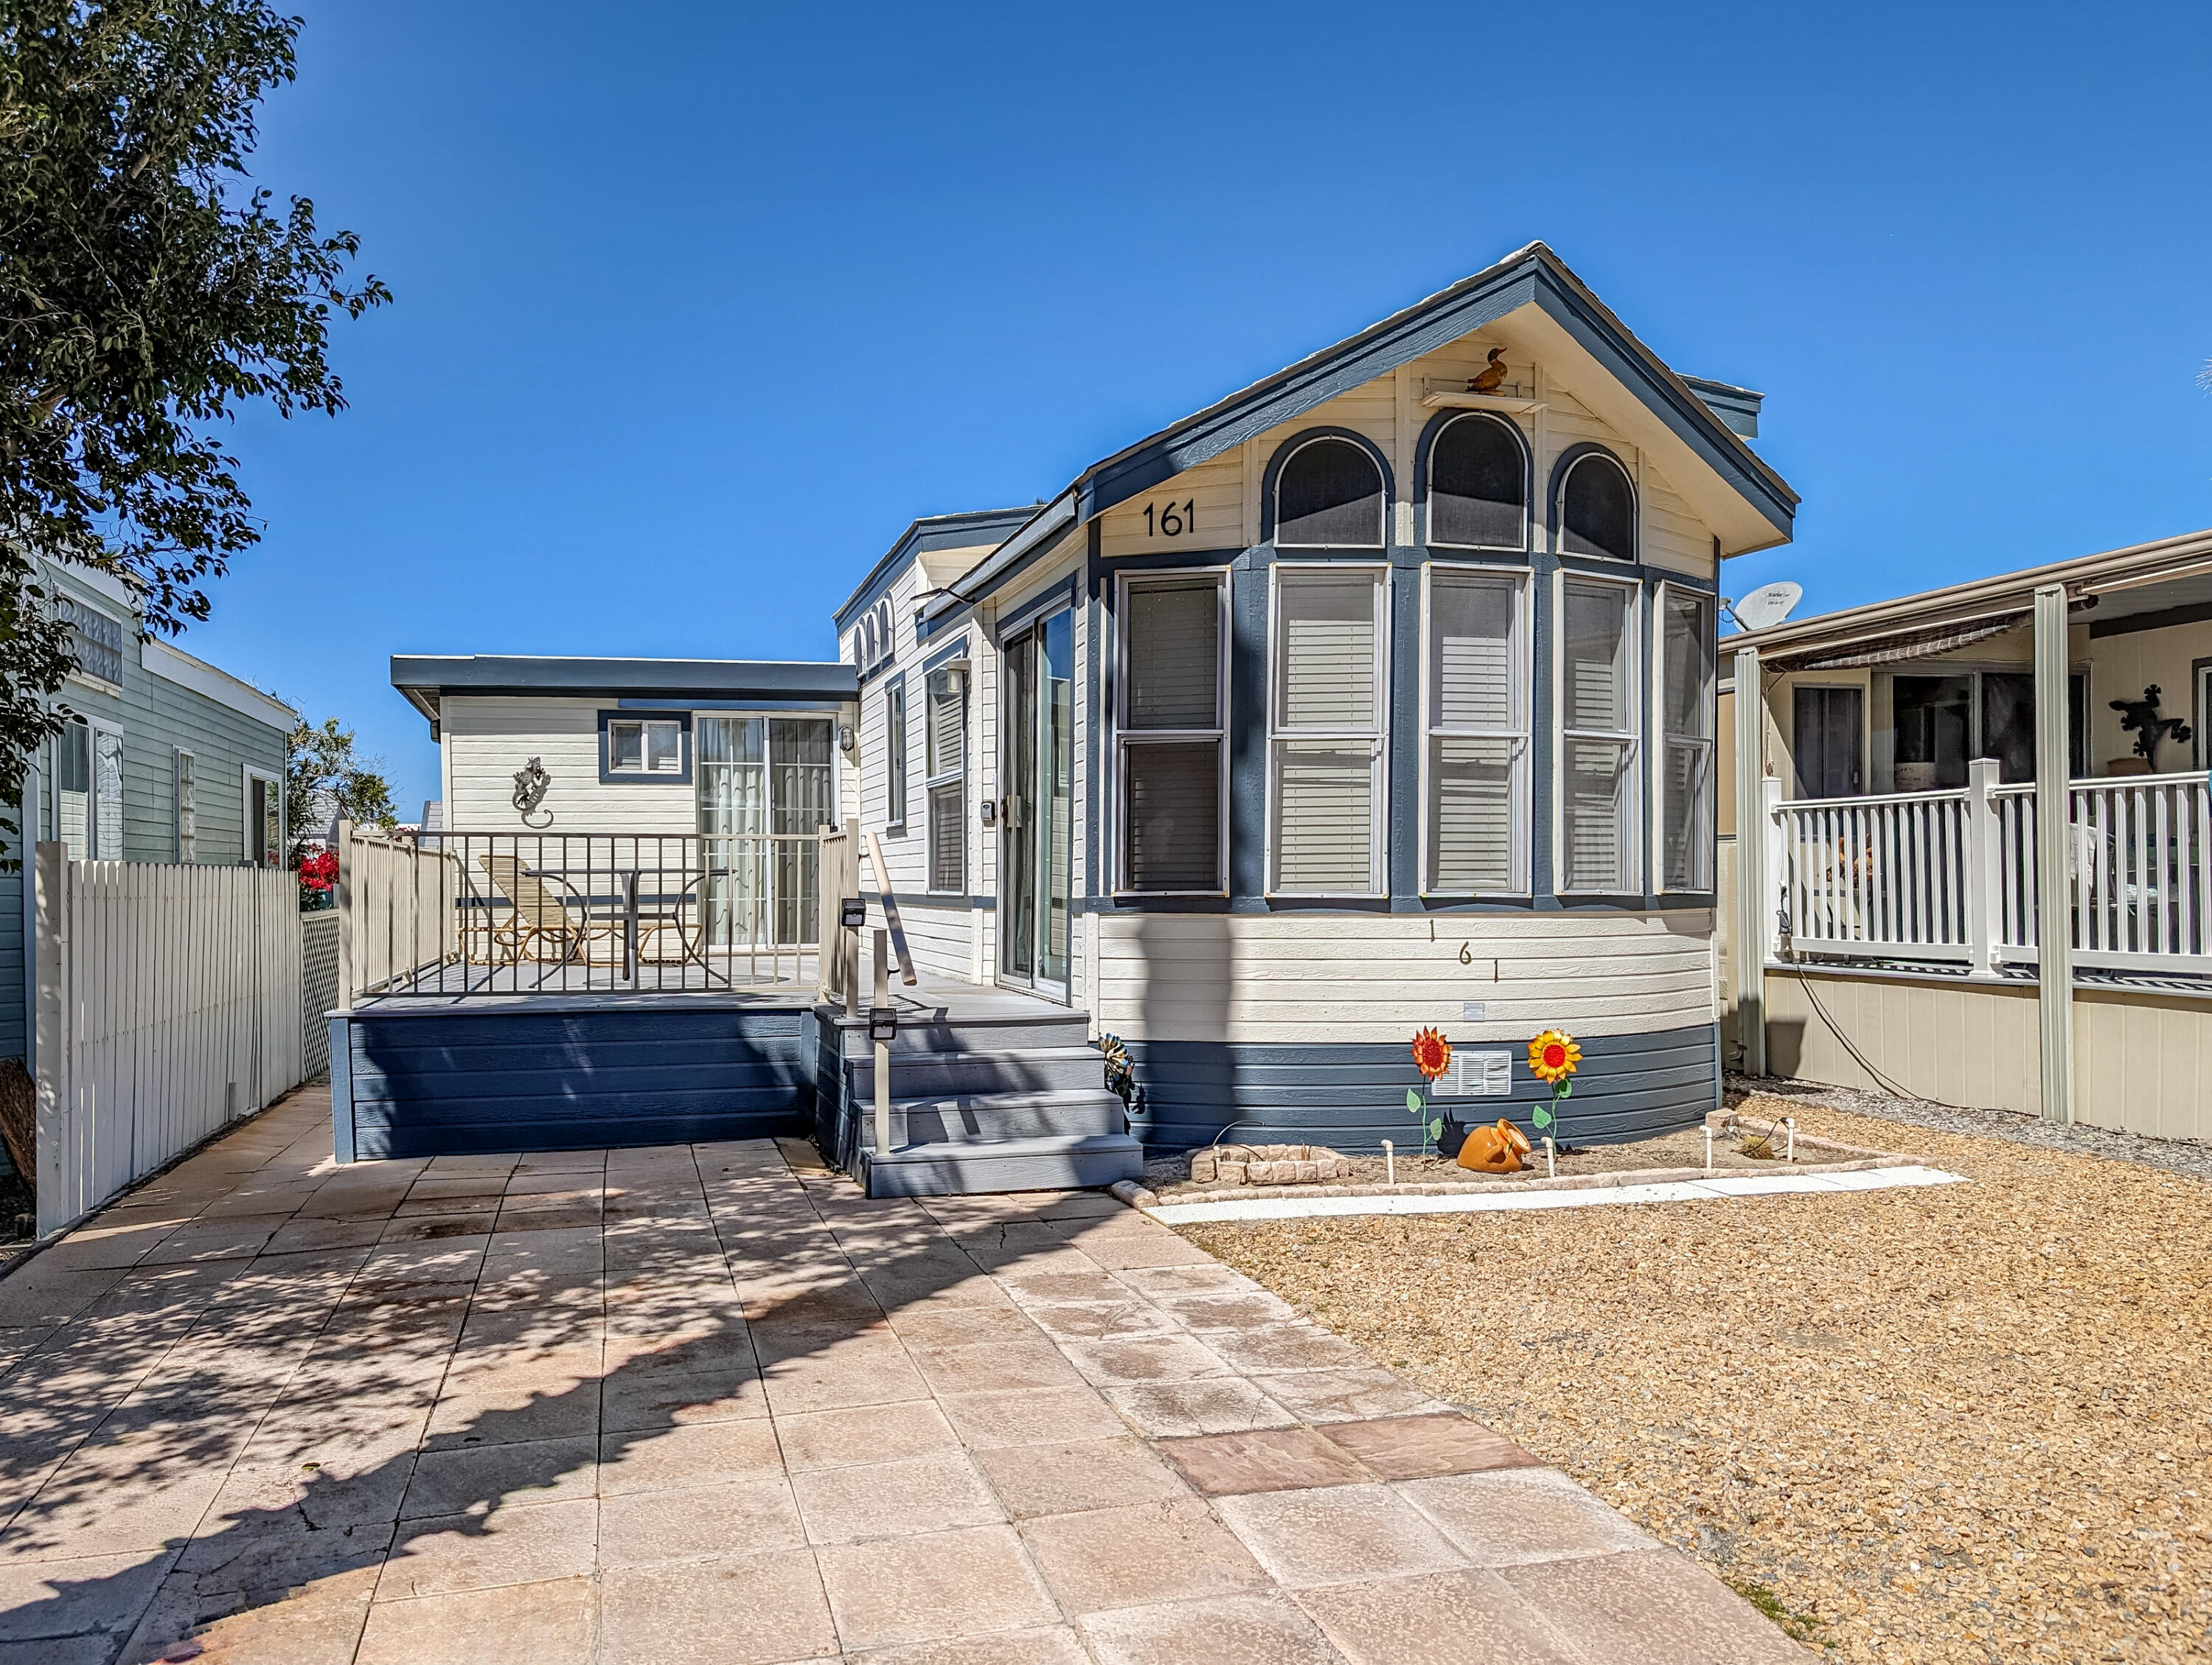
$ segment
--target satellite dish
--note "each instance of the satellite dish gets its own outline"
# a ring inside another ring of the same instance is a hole
[[[1765,586],[1729,606],[1741,628],[1748,633],[1780,623],[1789,616],[1803,595],[1802,585],[1785,580]]]

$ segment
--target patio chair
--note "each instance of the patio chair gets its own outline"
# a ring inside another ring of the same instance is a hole
[[[616,918],[592,915],[580,899],[531,872],[517,858],[485,854],[477,859],[492,882],[513,905],[514,912],[507,919],[493,924],[488,933],[492,951],[489,957],[511,966],[525,959],[567,964],[588,963],[590,945],[597,939],[617,939],[621,927]]]

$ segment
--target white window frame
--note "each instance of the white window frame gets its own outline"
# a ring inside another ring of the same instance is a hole
[[[1599,447],[1576,456],[1559,477],[1551,507],[1553,551],[1563,559],[1605,562],[1618,566],[1639,564],[1642,560],[1642,496],[1637,471],[1608,448]],[[1584,550],[1569,551],[1565,549],[1566,532],[1565,500],[1573,473],[1587,464],[1601,461],[1617,470],[1627,485],[1630,499],[1630,530],[1632,547],[1626,556],[1615,556]]]
[[[1384,465],[1367,447],[1341,433],[1314,434],[1291,446],[1276,464],[1269,486],[1272,541],[1277,550],[1305,551],[1354,550],[1364,556],[1380,556],[1388,550],[1392,506],[1391,479]],[[1376,541],[1371,544],[1285,544],[1281,538],[1280,482],[1294,458],[1304,450],[1323,443],[1347,446],[1359,452],[1375,472],[1382,496],[1376,531]]]
[[[1645,749],[1642,730],[1647,718],[1648,690],[1643,679],[1644,583],[1640,579],[1618,577],[1607,573],[1561,568],[1555,570],[1552,597],[1552,802],[1553,894],[1565,896],[1639,897],[1644,895],[1645,845],[1644,773]],[[1629,660],[1626,679],[1628,707],[1637,726],[1627,731],[1569,730],[1565,724],[1567,700],[1565,681],[1565,590],[1570,583],[1607,586],[1630,592],[1626,629]],[[1575,738],[1627,743],[1629,753],[1622,773],[1633,798],[1621,817],[1631,848],[1624,852],[1622,885],[1596,889],[1570,888],[1565,882],[1567,865],[1564,786],[1568,772],[1564,757],[1567,744]]]
[[[924,816],[923,858],[925,894],[965,895],[969,878],[968,796],[965,787],[973,738],[969,730],[975,709],[975,678],[972,664],[963,658],[928,668],[921,676],[924,707]],[[953,768],[932,770],[929,750],[935,734],[930,684],[936,677],[954,674],[962,676],[960,759]],[[959,890],[940,890],[935,888],[934,854],[937,832],[934,804],[939,789],[956,783],[961,787],[961,803],[957,817],[960,829],[962,880]]]
[[[1435,898],[1525,897],[1531,894],[1533,708],[1534,704],[1533,623],[1534,569],[1530,565],[1431,560],[1422,566],[1419,657],[1421,742],[1418,761],[1419,895]],[[1431,867],[1431,742],[1438,738],[1505,738],[1515,743],[1510,787],[1513,886],[1504,890],[1455,890],[1437,886]],[[1439,573],[1454,576],[1464,574],[1511,580],[1515,593],[1514,638],[1510,651],[1511,684],[1518,707],[1516,726],[1504,729],[1448,726],[1439,723],[1431,705],[1434,686],[1431,659],[1431,597],[1434,576]]]
[[[1391,568],[1387,559],[1284,561],[1270,563],[1267,631],[1267,773],[1263,815],[1266,824],[1263,892],[1267,897],[1370,900],[1389,894],[1386,832],[1389,812],[1391,719],[1390,670],[1392,600]],[[1357,574],[1369,579],[1376,592],[1375,725],[1371,730],[1284,728],[1279,725],[1280,590],[1284,576],[1340,578]],[[1277,823],[1279,754],[1284,741],[1365,740],[1371,744],[1370,883],[1365,890],[1288,890],[1277,886],[1279,832]]]
[[[1707,884],[1673,886],[1666,871],[1666,829],[1668,755],[1675,747],[1704,747],[1710,823],[1717,829],[1719,783],[1717,777],[1718,732],[1717,701],[1709,714],[1712,730],[1702,739],[1678,740],[1667,731],[1666,690],[1668,606],[1675,594],[1687,595],[1705,608],[1708,640],[1717,637],[1718,600],[1715,593],[1695,586],[1662,580],[1654,586],[1651,612],[1651,674],[1649,713],[1656,734],[1651,751],[1652,772],[1646,848],[1652,853],[1650,884],[1652,895],[1712,895],[1717,885],[1717,849],[1706,849]],[[1715,689],[1718,684],[1719,658],[1716,643],[1713,659]]]
[[[1113,895],[1117,897],[1185,896],[1224,897],[1230,894],[1230,762],[1227,738],[1231,677],[1231,631],[1230,568],[1224,565],[1123,573],[1117,577],[1111,675],[1112,778],[1109,784],[1111,805]],[[1130,746],[1175,742],[1189,743],[1214,742],[1218,762],[1217,781],[1217,888],[1189,890],[1139,890],[1131,884],[1127,869],[1127,751]],[[1131,657],[1127,639],[1131,594],[1145,587],[1192,586],[1200,580],[1212,580],[1217,590],[1217,643],[1216,726],[1202,729],[1127,729],[1127,709]]]
[[[605,774],[620,781],[652,779],[664,776],[680,781],[685,773],[684,723],[674,718],[640,717],[635,718],[610,718],[605,724]],[[661,726],[676,730],[675,763],[672,768],[657,769],[652,766],[652,750],[647,730]],[[621,768],[616,762],[615,731],[633,726],[639,730],[639,767],[633,769]]]
[[[1526,555],[1530,546],[1533,511],[1534,453],[1529,437],[1516,422],[1498,413],[1472,410],[1461,412],[1437,428],[1430,442],[1425,467],[1422,530],[1427,540],[1425,547],[1454,550],[1491,550]],[[1523,495],[1518,541],[1509,544],[1462,544],[1439,539],[1435,534],[1435,455],[1449,428],[1468,420],[1485,422],[1504,428],[1519,442],[1522,456]]]
[[[197,863],[198,829],[197,756],[191,749],[179,746],[173,748],[173,847],[174,860],[179,864]]]
[[[284,860],[283,844],[287,823],[283,775],[245,763],[241,768],[241,851],[244,865],[282,866]],[[261,781],[272,786],[277,824],[276,858],[273,863],[262,862],[258,829],[255,826],[252,805],[254,781]]]
[[[911,783],[908,742],[909,717],[905,695],[905,680],[902,677],[886,680],[884,696],[884,726],[886,746],[884,769],[885,805],[884,830],[887,833],[903,833],[908,825]]]

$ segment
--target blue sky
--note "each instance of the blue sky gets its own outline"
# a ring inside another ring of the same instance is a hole
[[[301,78],[268,106],[257,174],[357,233],[397,304],[337,331],[333,352],[354,407],[337,420],[247,418],[234,434],[267,540],[226,578],[183,646],[359,731],[410,806],[436,790],[429,734],[387,684],[394,651],[809,658],[835,652],[828,612],[911,517],[1048,496],[1090,461],[1540,237],[1676,368],[1765,390],[1762,451],[1804,496],[1795,545],[1729,563],[1730,593],[1785,575],[1806,583],[1808,612],[2212,525],[2212,399],[2193,380],[2212,349],[2212,125],[2203,116],[2212,10],[2194,7],[1130,6],[1078,9],[427,3],[305,4]]]

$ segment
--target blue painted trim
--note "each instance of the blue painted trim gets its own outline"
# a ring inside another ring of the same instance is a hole
[[[833,705],[811,701],[632,699],[618,699],[617,708],[622,711],[662,712],[732,712],[781,715],[793,714],[817,714],[834,719],[849,708],[850,701]]]
[[[1683,375],[1680,380],[1721,421],[1724,426],[1741,438],[1749,439],[1759,437],[1759,416],[1765,394],[1699,377]]]
[[[1050,586],[999,617],[994,629],[994,647],[1001,646],[1010,635],[1024,629],[1039,617],[1072,605],[1080,592],[1082,574],[1079,572]]]
[[[970,655],[970,645],[968,637],[963,635],[958,639],[932,653],[925,660],[921,669],[924,677],[951,662]]]
[[[437,697],[445,694],[542,696],[595,695],[611,697],[704,697],[741,701],[755,699],[799,700],[832,706],[852,700],[858,687],[854,666],[839,662],[745,661],[489,656],[435,657],[392,656],[389,680],[422,714],[435,720]]]
[[[963,603],[946,613],[933,617],[919,611],[914,619],[917,647],[949,630],[964,629],[975,617],[975,609],[972,605]]]
[[[691,719],[689,710],[666,712],[664,717],[675,719],[680,726],[679,748],[682,763],[681,775],[655,774],[612,770],[610,766],[611,750],[608,732],[610,720],[623,720],[629,714],[619,709],[601,709],[597,713],[599,779],[601,785],[638,786],[691,786],[693,782],[693,761],[694,750]]]
[[[852,619],[878,599],[890,580],[908,561],[923,553],[986,543],[999,544],[1035,516],[1036,506],[923,517],[914,520],[870,569],[848,599],[833,612],[833,621],[841,637]]]
[[[1603,444],[1585,441],[1562,450],[1551,471],[1546,501],[1548,550],[1563,560],[1591,562],[1608,571],[1641,566],[1643,546],[1641,519],[1643,506],[1633,474],[1617,453]],[[1620,471],[1629,491],[1632,507],[1632,534],[1635,547],[1626,561],[1586,554],[1571,554],[1563,550],[1563,490],[1568,474],[1577,464],[1591,456],[1603,457]]]
[[[352,1099],[353,1073],[349,1018],[339,1013],[328,1018],[328,1049],[331,1098],[334,1161],[348,1165],[356,1160],[356,1136]]]
[[[1328,437],[1349,441],[1365,452],[1378,471],[1384,491],[1377,543],[1371,544],[1296,546],[1301,553],[1310,549],[1322,553],[1339,550],[1379,556],[1392,545],[1392,511],[1398,499],[1393,472],[1387,456],[1371,440],[1352,429],[1326,425],[1303,429],[1285,439],[1270,456],[1261,486],[1261,543],[1273,548],[1276,526],[1276,494],[1281,468],[1293,453],[1315,440]]]
[[[1321,1142],[1340,1149],[1375,1150],[1386,1137],[1405,1148],[1414,1127],[1404,1105],[1407,1088],[1419,1085],[1400,1042],[1267,1043],[1148,1041],[1125,1037],[1135,1070],[1139,1097],[1132,1128],[1153,1149],[1180,1150],[1208,1144],[1231,1128],[1240,1142]],[[1577,1143],[1620,1143],[1697,1125],[1721,1100],[1717,1026],[1706,1023],[1627,1036],[1583,1036],[1583,1060],[1562,1121],[1565,1137]],[[1512,1091],[1499,1098],[1436,1098],[1432,1108],[1449,1120],[1446,1149],[1455,1150],[1466,1126],[1508,1117],[1531,1132],[1530,1112],[1550,1095],[1526,1073],[1525,1036],[1511,1041],[1462,1040],[1455,1007],[1435,1019],[1456,1046],[1514,1054]],[[1573,995],[1564,994],[1558,1021],[1575,1030]]]
[[[1417,441],[1413,498],[1417,544],[1443,557],[1505,554],[1518,558],[1525,556],[1538,520],[1534,501],[1534,453],[1529,439],[1516,422],[1493,411],[1443,410],[1425,423]],[[1518,445],[1522,461],[1523,521],[1522,541],[1518,545],[1474,546],[1436,544],[1430,541],[1431,528],[1427,519],[1431,465],[1434,447],[1444,428],[1463,420],[1482,421],[1505,430]]]

